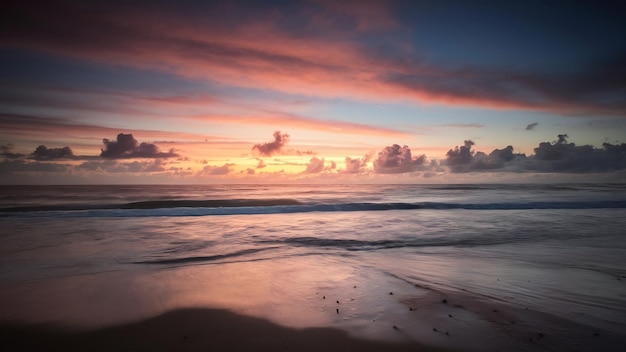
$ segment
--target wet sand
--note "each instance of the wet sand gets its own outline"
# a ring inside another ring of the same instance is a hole
[[[159,270],[118,271],[25,281],[3,286],[0,290],[0,341],[12,351],[83,351],[87,350],[178,351],[212,350],[219,351],[423,351],[440,350],[463,351],[621,351],[626,344],[626,336],[620,323],[574,320],[552,314],[546,305],[526,305],[513,298],[507,300],[474,292],[460,281],[455,287],[408,277],[400,277],[378,269],[322,262],[308,258],[297,258],[297,263],[292,259],[231,264],[177,267]],[[497,286],[505,283],[496,278],[492,285]]]
[[[323,327],[289,327],[267,319],[222,309],[198,308],[175,308],[152,317],[97,326],[68,325],[52,320],[48,322],[0,321],[0,341],[12,351],[256,351],[495,351],[621,351],[626,341],[626,337],[618,332],[591,327],[535,310],[468,293],[446,292],[436,288],[414,284],[409,287],[397,287],[376,299],[387,302],[384,312],[366,320],[367,311],[354,315],[354,308],[358,301],[350,299],[338,299],[332,294],[311,293],[328,316],[334,316],[336,322]],[[367,306],[358,309],[368,311],[373,307]],[[302,320],[307,321],[307,315],[303,312]],[[360,289],[355,286],[350,288],[356,292]]]

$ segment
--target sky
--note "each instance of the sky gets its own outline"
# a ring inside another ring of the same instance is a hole
[[[623,182],[626,178],[626,8],[621,2],[583,1],[53,1],[22,1],[2,5],[3,19],[0,29],[0,184],[205,183],[332,183]]]

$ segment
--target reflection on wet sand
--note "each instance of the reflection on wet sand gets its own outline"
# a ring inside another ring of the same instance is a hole
[[[299,350],[332,350],[342,346],[348,350],[407,349],[418,344],[455,350],[494,351],[513,346],[517,349],[545,348],[563,350],[611,349],[622,342],[623,337],[609,331],[594,329],[549,314],[463,290],[447,288],[443,285],[399,277],[379,269],[386,266],[379,262],[374,268],[360,265],[351,258],[310,256],[215,265],[196,265],[153,269],[149,266],[133,271],[115,271],[91,275],[82,275],[19,283],[5,288],[0,295],[6,307],[1,314],[0,321],[12,323],[3,327],[5,338],[48,341],[75,351],[93,342],[113,349],[123,345],[149,350],[159,345],[191,350],[219,346],[246,350],[258,343],[270,347],[291,346]],[[249,342],[240,341],[233,330],[250,335]],[[231,313],[207,309],[228,309]],[[34,342],[28,348],[37,349],[38,345]]]

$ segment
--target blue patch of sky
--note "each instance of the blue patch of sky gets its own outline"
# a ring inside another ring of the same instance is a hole
[[[626,45],[623,36],[626,27],[618,15],[599,5],[592,7],[593,11],[575,3],[525,2],[464,2],[452,2],[416,4],[406,5],[399,14],[404,22],[413,25],[413,43],[433,63],[440,63],[549,72],[570,72],[579,70],[590,62],[599,61],[625,49]]]
[[[453,124],[466,125],[482,124],[486,126],[495,125],[505,126],[513,128],[519,125],[523,128],[527,125],[525,121],[533,122],[538,119],[548,119],[552,116],[543,113],[518,110],[501,110],[467,107],[460,107],[446,106],[438,104],[426,105],[413,102],[398,102],[394,103],[376,102],[363,102],[351,100],[335,100],[331,103],[315,105],[313,110],[328,119],[334,120],[351,121],[376,125],[383,123],[387,125],[391,124],[404,125],[436,126]]]

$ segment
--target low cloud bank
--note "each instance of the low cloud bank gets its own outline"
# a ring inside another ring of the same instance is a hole
[[[160,152],[159,148],[154,144],[143,142],[139,144],[132,134],[127,134],[121,133],[117,135],[115,142],[106,138],[102,140],[106,148],[101,149],[100,157],[110,159],[141,158],[162,158],[179,157],[172,148],[169,152]]]
[[[514,153],[513,146],[508,146],[502,149],[495,149],[488,154],[471,150],[475,142],[465,141],[463,146],[459,146],[449,150],[443,164],[449,167],[450,171],[454,173],[484,171],[541,172],[583,173],[606,172],[626,169],[626,143],[618,144],[604,143],[602,149],[589,145],[578,146],[573,143],[568,143],[567,139],[569,138],[567,134],[557,135],[557,140],[553,142],[542,142],[534,150],[534,155],[528,156],[522,153]]]
[[[66,159],[75,157],[70,147],[56,148],[48,148],[44,145],[39,145],[31,155],[31,158],[35,160],[41,160],[39,161],[47,160]]]
[[[386,147],[380,152],[379,152],[377,157],[374,161],[374,171],[377,173],[389,174],[396,173],[404,173],[416,171],[425,163],[426,159],[425,154],[414,158],[409,147],[405,145],[401,148],[398,144],[394,144]]]

